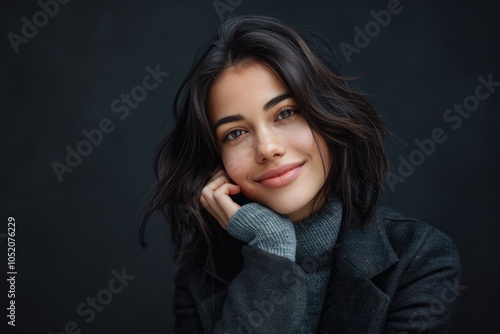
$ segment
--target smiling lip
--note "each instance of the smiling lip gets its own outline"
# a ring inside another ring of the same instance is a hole
[[[292,182],[300,173],[302,169],[304,162],[299,163],[295,163],[283,165],[279,167],[265,172],[260,177],[256,179],[257,182],[271,188],[276,188],[284,186]]]

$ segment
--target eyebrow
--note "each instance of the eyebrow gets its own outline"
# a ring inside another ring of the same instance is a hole
[[[214,131],[220,126],[227,123],[244,120],[246,118],[245,117],[239,114],[235,114],[237,115],[232,115],[224,117],[216,121],[213,127]],[[276,105],[280,102],[284,100],[292,97],[290,93],[287,92],[279,95],[273,98],[266,103],[263,107],[263,111],[267,111]]]

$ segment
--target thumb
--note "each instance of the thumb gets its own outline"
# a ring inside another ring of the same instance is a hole
[[[241,187],[235,184],[228,184],[228,195],[235,195],[241,192]]]

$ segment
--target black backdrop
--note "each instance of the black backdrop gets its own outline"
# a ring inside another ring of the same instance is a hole
[[[85,333],[167,333],[171,331],[172,284],[168,234],[158,218],[152,220],[147,236],[150,247],[143,252],[137,241],[138,216],[151,180],[151,151],[170,124],[169,112],[173,97],[198,48],[213,28],[229,15],[256,14],[274,15],[292,24],[321,33],[337,49],[344,74],[361,75],[356,85],[368,94],[394,135],[388,144],[394,177],[381,201],[407,215],[419,218],[450,234],[460,249],[465,277],[450,333],[484,333],[498,330],[499,219],[496,211],[500,204],[499,187],[498,113],[500,87],[479,90],[482,100],[474,97],[482,78],[500,82],[498,6],[494,1],[403,1],[393,9],[394,1],[189,1],[75,1],[46,8],[52,15],[39,14],[43,6],[35,1],[3,1],[1,13],[1,123],[2,146],[0,255],[2,324],[11,332],[38,333],[80,332]],[[7,230],[8,216],[16,219],[16,327],[7,326]],[[158,67],[162,74],[151,90],[142,89],[144,76]],[[373,12],[392,9],[391,22],[376,23]],[[63,167],[69,149],[80,150],[86,156],[69,158],[73,167]],[[470,112],[452,113],[447,110],[465,102]],[[134,95],[138,104],[120,102],[122,93]],[[419,166],[398,172],[402,159]],[[433,132],[438,130],[441,143],[428,144]],[[420,153],[416,140],[428,143],[427,152]],[[93,136],[94,144],[85,144],[85,130]],[[98,304],[93,312],[89,305],[97,296]],[[54,170],[54,161],[60,169],[60,180]],[[364,40],[355,27],[368,33]],[[358,49],[346,53],[347,44]],[[121,282],[112,278],[127,275]],[[102,138],[94,129],[101,127]]]

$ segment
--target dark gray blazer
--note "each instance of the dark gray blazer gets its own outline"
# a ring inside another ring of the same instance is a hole
[[[362,230],[354,226],[342,226],[335,246],[327,259],[333,263],[317,333],[446,333],[450,323],[456,299],[460,292],[461,266],[456,246],[447,235],[420,221],[403,217],[390,209],[380,208],[366,229]],[[303,268],[292,261],[244,244],[225,234],[223,242],[216,242],[221,247],[215,248],[217,274],[203,274],[202,264],[194,260],[177,273],[174,308],[176,333],[297,333],[306,307],[306,274]],[[309,270],[325,259],[311,259],[304,269]]]

